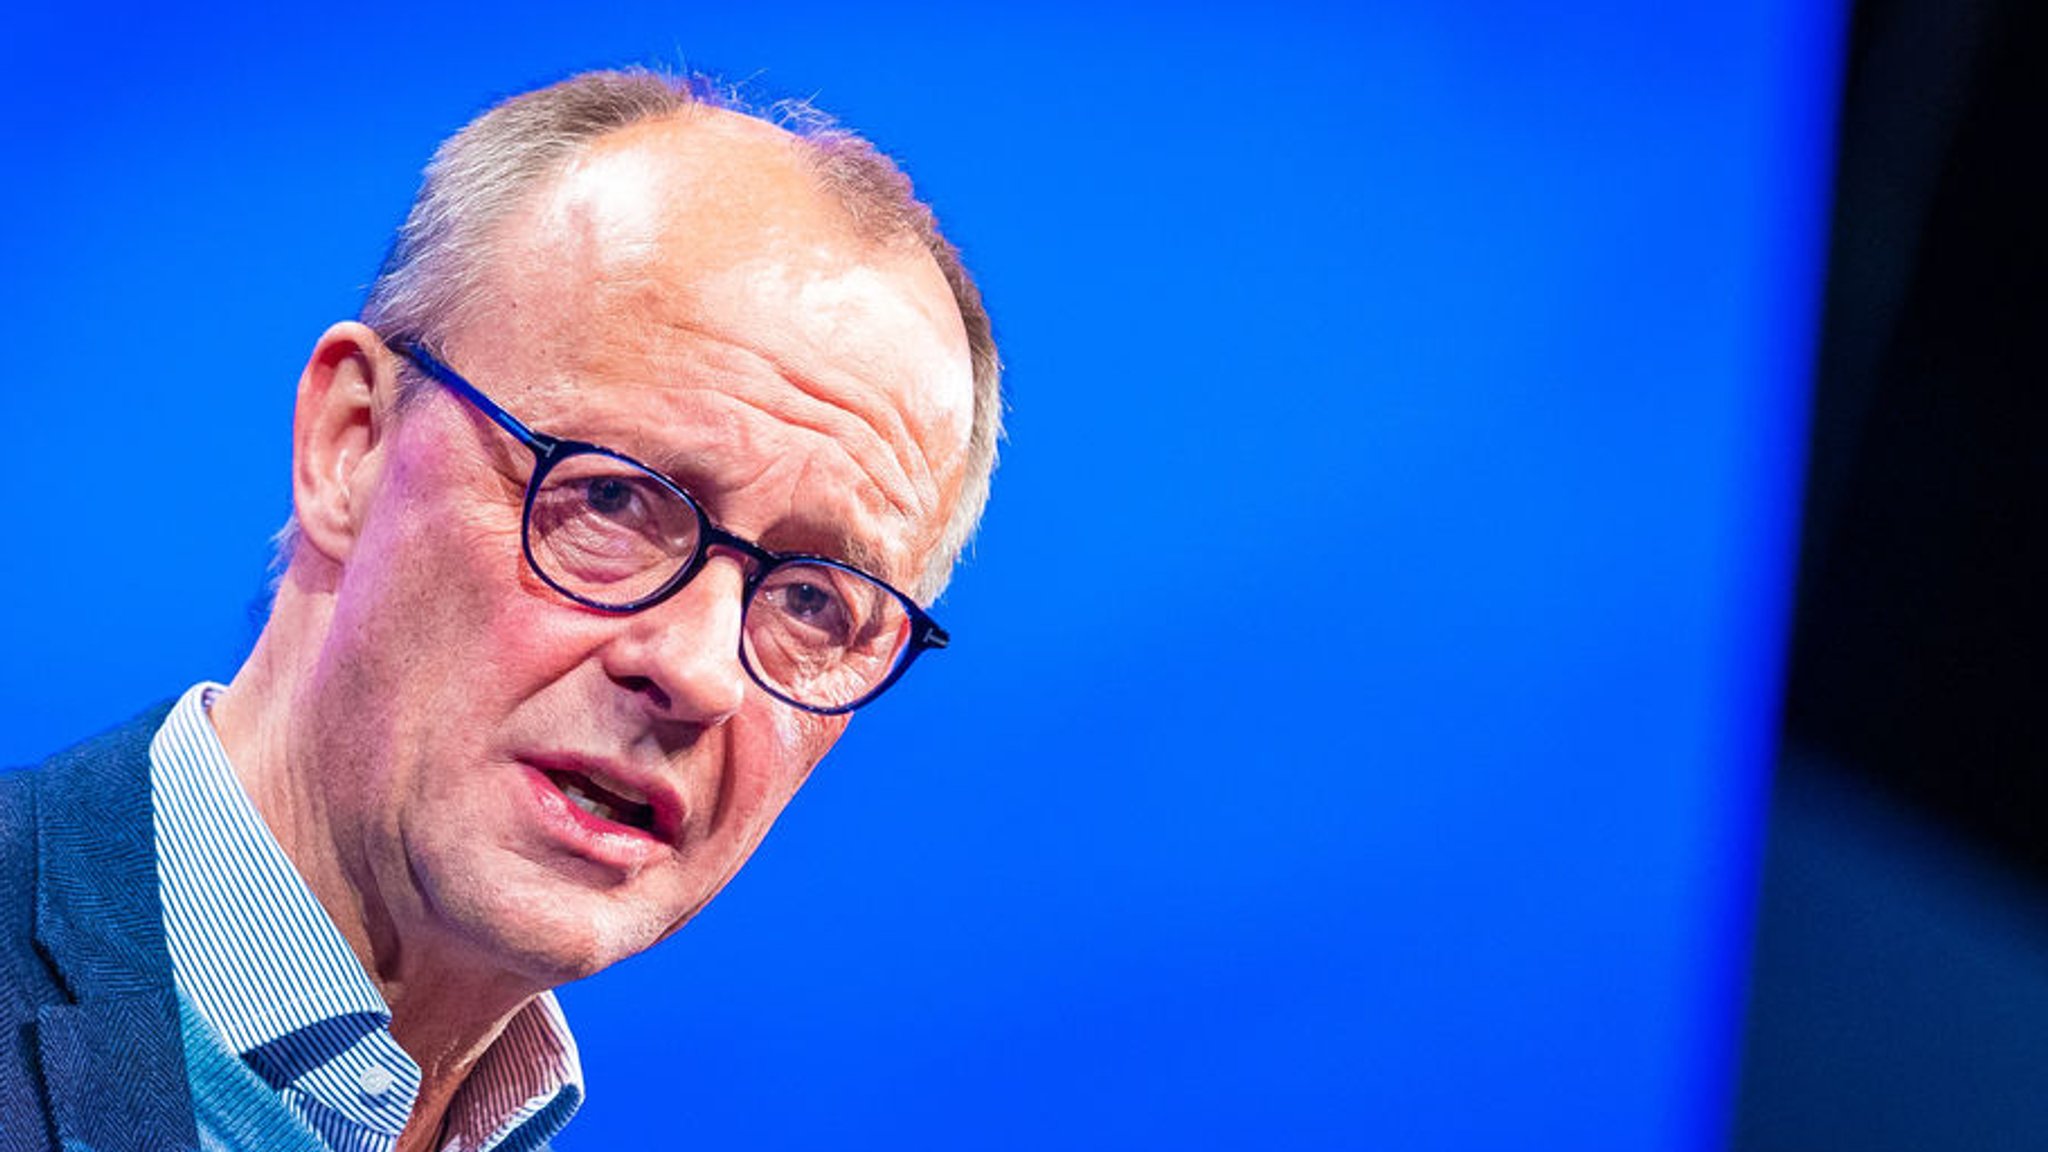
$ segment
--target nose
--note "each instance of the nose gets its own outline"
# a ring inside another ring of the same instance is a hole
[[[708,727],[720,724],[739,710],[749,681],[739,657],[744,585],[743,569],[735,559],[713,556],[686,586],[662,603],[622,618],[620,632],[604,649],[603,666],[614,682],[644,698],[648,708],[664,719]]]

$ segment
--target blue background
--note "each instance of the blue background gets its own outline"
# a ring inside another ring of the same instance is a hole
[[[271,532],[285,519],[291,387],[317,333],[354,311],[433,144],[493,98],[587,65],[688,63],[817,100],[901,156],[982,278],[1010,367],[1010,439],[983,535],[939,612],[959,640],[860,720],[744,874],[675,942],[564,993],[584,1044],[592,1098],[562,1147],[1036,1147],[1713,1148],[1722,1142],[1783,641],[1842,19],[1834,3],[1369,3],[1346,7],[1058,5],[1016,10],[775,4],[753,14],[665,4],[169,11],[33,4],[0,43],[1,426],[9,430],[1,762],[28,761],[204,677],[229,678],[255,632]]]

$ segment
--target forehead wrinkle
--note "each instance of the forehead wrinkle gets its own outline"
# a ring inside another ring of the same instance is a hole
[[[670,315],[647,315],[670,304],[655,281],[609,281],[601,286],[600,295],[621,298],[643,316],[642,337],[629,348],[598,347],[589,362],[571,368],[574,375],[617,378],[621,375],[611,363],[623,352],[632,357],[647,354],[657,342],[644,337],[655,329],[679,332],[716,345],[722,355],[764,366],[774,377],[769,386],[780,383],[812,403],[783,408],[772,401],[746,394],[760,389],[743,368],[723,369],[715,363],[691,362],[664,373],[667,379],[643,378],[622,380],[658,391],[676,386],[724,398],[776,421],[819,434],[845,447],[858,425],[895,467],[887,476],[854,461],[884,492],[889,504],[899,515],[913,519],[936,501],[937,485],[932,466],[903,412],[892,402],[873,403],[858,380],[837,389],[771,351],[728,336],[715,327]],[[856,364],[853,368],[881,371],[879,366]],[[646,368],[638,368],[632,375],[651,376]],[[898,491],[910,494],[901,500],[890,493]]]
[[[875,492],[886,506],[904,520],[916,522],[919,510],[913,494],[918,488],[902,470],[902,463],[892,448],[887,456],[896,467],[896,475],[890,478],[877,475],[876,470],[866,465],[827,421],[807,421],[742,395],[723,393],[723,397],[735,404],[758,411],[786,426],[799,429],[825,440],[870,480]],[[874,440],[882,439],[870,424],[860,421]]]
[[[864,425],[876,444],[887,453],[897,468],[892,479],[909,491],[936,495],[937,483],[925,447],[911,425],[906,407],[917,384],[897,379],[870,354],[853,355],[854,341],[844,341],[830,352],[839,359],[822,364],[818,371],[807,370],[796,358],[727,334],[716,326],[663,315],[661,325],[725,346],[736,354],[764,365],[781,381],[825,410],[823,420],[795,420],[801,426],[832,434],[820,425],[852,419]],[[740,398],[751,406],[775,418],[785,418],[762,403]],[[920,510],[894,500],[899,512],[913,516]],[[811,295],[815,284],[797,287],[799,295]],[[837,388],[830,382],[835,375],[847,380]],[[812,314],[821,314],[825,307],[815,307]]]
[[[700,391],[763,415],[773,421],[813,432],[835,443],[881,489],[891,509],[913,520],[935,500],[937,486],[931,465],[902,411],[892,403],[870,403],[859,386],[835,388],[770,351],[728,338],[713,327],[665,316],[658,325],[712,342],[726,354],[765,366],[774,376],[767,386],[784,385],[811,403],[793,406],[791,411],[752,394],[762,389],[743,371],[721,371],[716,364],[694,363],[678,368],[673,384],[648,380],[639,382],[653,388],[678,387]],[[878,475],[847,448],[850,425],[858,425],[895,467],[890,475]],[[909,494],[901,500],[890,493],[896,489]]]
[[[832,390],[793,370],[782,367],[776,358],[748,347],[719,341],[721,349],[767,366],[775,375],[769,386],[784,385],[809,402],[787,406],[753,395],[762,389],[742,370],[721,371],[716,365],[697,362],[624,376],[605,363],[613,358],[604,354],[570,372],[559,390],[568,398],[595,379],[610,381],[599,386],[645,390],[658,398],[671,393],[692,394],[704,401],[760,414],[775,425],[801,430],[823,439],[871,481],[887,508],[912,522],[935,501],[936,483],[901,415],[885,404],[885,419],[849,397],[843,402]],[[633,453],[645,463],[676,476],[697,476],[702,470],[703,452],[644,441],[647,450]],[[735,449],[755,437],[745,420],[727,418],[707,421],[700,412],[691,423],[708,428]],[[877,472],[849,444],[861,433],[894,468]],[[774,459],[766,456],[734,481],[728,478],[720,487],[743,488],[773,467]],[[741,457],[720,454],[728,465],[746,465]],[[670,325],[697,332],[694,326]]]
[[[770,359],[780,379],[809,401],[799,412],[784,412],[771,402],[735,392],[727,394],[733,401],[789,425],[819,434],[833,441],[850,460],[876,484],[891,507],[901,515],[914,519],[922,509],[918,496],[934,489],[928,464],[920,457],[917,445],[900,414],[883,404],[888,419],[879,419],[873,405],[857,405],[841,399],[818,379],[782,366]],[[893,467],[893,473],[884,476],[862,462],[840,425],[857,424]]]
[[[707,456],[722,463],[745,464],[745,450],[736,459],[722,455],[722,443],[707,452],[685,448],[663,448],[644,461],[673,477],[694,479],[702,475],[710,485],[684,484],[687,489],[707,502],[707,511],[722,522],[714,505],[755,486],[773,483],[776,474],[794,466],[800,471],[786,484],[793,501],[807,493],[823,493],[829,498],[846,497],[848,509],[880,512],[885,520],[912,526],[913,535],[919,522],[914,509],[891,495],[890,488],[828,429],[798,425],[806,435],[817,438],[872,482],[852,489],[843,484],[811,477],[824,463],[809,453],[765,455],[741,476],[718,475],[719,467],[705,468]],[[755,529],[763,534],[757,542],[778,551],[790,550],[776,541],[787,538],[792,527],[830,541],[826,548],[804,543],[800,549],[847,562],[875,574],[893,573],[894,565],[886,547],[853,532],[845,516],[822,519],[791,506],[778,521]],[[731,393],[714,389],[709,391],[715,400],[767,414],[787,426],[787,418]],[[747,436],[743,424],[739,424],[732,440]]]

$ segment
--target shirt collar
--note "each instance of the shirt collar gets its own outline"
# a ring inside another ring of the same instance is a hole
[[[294,1048],[325,1037],[361,1037],[366,1030],[388,1033],[389,1009],[341,934],[297,873],[242,787],[206,714],[221,685],[200,682],[185,693],[151,743],[150,756],[158,863],[168,945],[176,986],[233,1050],[244,1055]],[[583,1098],[577,1047],[552,993],[543,993],[519,1012],[482,1058],[452,1102],[448,1125],[451,1147],[485,1148],[531,1119],[559,1129]],[[315,1067],[322,1059],[317,1051],[301,1063]]]

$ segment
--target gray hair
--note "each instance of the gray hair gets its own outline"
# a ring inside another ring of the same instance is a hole
[[[499,102],[440,145],[426,168],[423,183],[372,285],[359,319],[382,334],[424,338],[460,327],[479,308],[486,271],[497,251],[501,223],[602,136],[636,124],[671,117],[700,106],[737,112],[781,126],[796,135],[822,189],[834,197],[868,240],[914,240],[934,259],[951,289],[969,342],[975,394],[963,492],[928,567],[910,593],[927,604],[943,590],[985,507],[1002,431],[1001,365],[987,311],[956,247],[939,232],[935,217],[897,165],[866,140],[804,102],[786,101],[760,108],[704,74],[671,75],[636,68],[588,72]],[[297,534],[295,521],[279,534],[279,569],[287,564]]]

